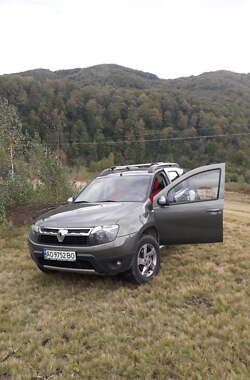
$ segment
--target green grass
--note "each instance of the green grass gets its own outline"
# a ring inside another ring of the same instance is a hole
[[[189,379],[250,379],[250,249],[250,204],[230,194],[225,210],[225,244],[214,244],[167,247],[162,252],[161,273],[150,283],[140,287],[136,287],[118,278],[101,277],[59,273],[46,275],[38,271],[29,256],[25,240],[28,228],[5,227],[0,242],[0,280],[1,286],[0,309],[0,379]]]

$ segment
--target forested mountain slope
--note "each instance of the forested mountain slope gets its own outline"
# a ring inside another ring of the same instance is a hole
[[[39,69],[17,74],[0,76],[0,96],[16,106],[22,122],[23,131],[31,137],[38,138],[52,149],[64,152],[69,164],[87,165],[92,161],[102,160],[113,151],[116,163],[164,160],[177,161],[182,165],[188,167],[219,161],[226,161],[229,175],[228,179],[250,181],[250,135],[234,136],[240,133],[250,133],[250,75],[233,73],[228,71],[218,71],[190,77],[171,80],[159,79],[156,75],[115,65],[98,65],[91,68],[54,71]],[[230,136],[224,137],[203,138],[203,136],[226,135]]]
[[[17,74],[23,77],[31,77],[38,80],[51,79],[69,79],[80,84],[85,86],[88,85],[108,85],[117,88],[121,87],[130,88],[147,88],[153,86],[159,85],[161,82],[156,75],[137,70],[136,70],[113,64],[103,64],[85,68],[78,68],[66,70],[59,70],[54,72],[44,69],[40,69],[32,70]]]

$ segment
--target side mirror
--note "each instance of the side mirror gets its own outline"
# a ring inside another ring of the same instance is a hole
[[[158,205],[163,206],[168,205],[169,203],[167,199],[163,194],[162,196],[160,196],[157,200]]]
[[[72,197],[70,197],[67,199],[67,203],[71,204],[72,203],[74,202],[74,197],[70,196]]]

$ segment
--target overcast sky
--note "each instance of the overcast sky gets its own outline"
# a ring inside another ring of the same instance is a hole
[[[250,0],[0,0],[0,74],[18,72],[36,68],[46,68],[53,70],[90,66],[103,63],[113,63],[153,73],[162,78],[174,78],[182,76],[197,75],[203,72],[224,69],[239,72],[250,72],[250,50],[249,46],[250,28]]]

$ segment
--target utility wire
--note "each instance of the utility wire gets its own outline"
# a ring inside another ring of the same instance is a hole
[[[87,146],[90,145],[94,146],[99,145],[106,145],[125,144],[136,143],[136,144],[140,143],[159,142],[164,141],[169,142],[167,141],[174,142],[182,142],[195,140],[208,139],[224,138],[237,137],[241,136],[250,137],[250,131],[245,133],[220,134],[216,135],[202,135],[198,136],[180,137],[159,138],[153,139],[130,140],[108,141],[102,140],[104,141],[94,142],[62,142],[61,141],[60,146],[71,145],[71,144],[79,146],[79,145],[83,145]],[[58,144],[54,142],[55,143],[49,142],[51,143],[40,143],[46,146],[54,146]],[[23,152],[23,147],[18,147],[17,146],[16,151],[22,150]]]
[[[167,132],[163,130],[155,129],[151,129],[153,130],[144,130],[144,133],[140,134],[137,132],[134,133],[134,135],[139,137],[151,135],[155,135],[166,134]],[[210,131],[212,132],[216,129],[213,127],[209,127],[207,128],[202,128],[194,129],[198,132],[205,131]],[[125,136],[122,138],[126,139],[131,138]]]
[[[97,141],[91,142],[72,142],[60,143],[61,147],[63,145],[67,145],[71,144],[76,145],[105,145],[103,144],[110,145],[119,144],[126,143],[124,144],[137,143],[157,142],[164,141],[184,141],[191,140],[221,138],[221,137],[225,138],[239,136],[250,136],[250,132],[245,132],[247,133],[235,133],[229,134],[207,135],[194,136],[184,137],[177,137],[161,138],[151,139],[129,140],[123,140],[113,141],[111,140],[107,141],[103,140],[96,142]],[[54,145],[57,143],[47,143],[44,145]]]

